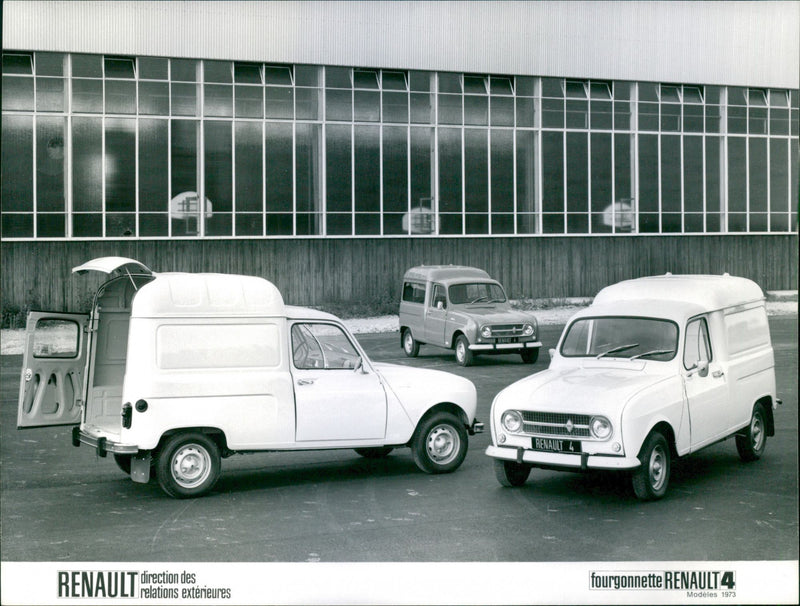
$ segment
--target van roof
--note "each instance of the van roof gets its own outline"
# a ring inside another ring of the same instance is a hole
[[[726,274],[720,275],[675,275],[669,274],[646,277],[623,281],[604,288],[594,297],[593,306],[628,301],[666,301],[690,304],[708,312],[763,300],[764,296],[760,287],[751,280]]]
[[[275,285],[263,278],[251,276],[205,273],[156,273],[154,279],[139,289],[132,302],[132,317],[217,317],[240,316],[285,316],[285,307],[281,294]]]
[[[467,279],[492,280],[490,276],[486,271],[481,269],[467,266],[449,265],[423,265],[409,268],[405,274],[404,279],[416,279],[424,281],[432,281],[441,282],[460,281]]]

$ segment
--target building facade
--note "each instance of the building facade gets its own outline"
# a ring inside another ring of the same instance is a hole
[[[334,275],[340,285],[353,267],[350,250],[367,250],[377,261],[388,249],[399,267],[364,264],[370,298],[390,296],[404,264],[473,262],[501,276],[515,296],[589,295],[610,281],[658,270],[741,273],[769,288],[797,288],[797,241],[800,3],[789,3],[334,2],[216,3],[7,2],[4,11],[1,222],[4,301],[15,301],[31,289],[37,301],[75,304],[62,286],[24,286],[32,261],[43,252],[80,261],[98,251],[132,251],[157,269],[239,270],[268,276],[305,304],[362,297],[324,284]],[[332,239],[349,254],[287,271],[302,249],[322,252]],[[677,237],[684,245],[674,257],[643,264],[635,250],[672,249],[663,243]],[[494,256],[499,244],[521,255],[537,253],[529,269]],[[587,246],[601,249],[580,265],[598,280],[570,276],[575,254],[585,255]],[[630,259],[609,272],[603,264],[635,242]],[[565,252],[554,267],[542,267],[539,259],[552,248]],[[774,260],[762,267],[750,258],[755,247]],[[49,282],[60,285],[67,274],[59,264]],[[586,29],[590,19],[612,31]]]

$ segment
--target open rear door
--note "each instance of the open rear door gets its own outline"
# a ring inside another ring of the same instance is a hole
[[[48,312],[30,312],[28,316],[18,407],[17,429],[58,425],[72,425],[80,423],[81,419],[87,336],[85,329],[88,322],[88,314]]]

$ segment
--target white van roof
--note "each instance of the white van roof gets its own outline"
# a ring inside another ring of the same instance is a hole
[[[154,279],[140,288],[133,300],[131,317],[147,318],[158,317],[224,317],[285,316],[285,307],[281,294],[275,285],[263,278],[250,276],[206,273],[156,273]]]
[[[592,305],[601,305],[626,301],[670,301],[695,305],[705,311],[712,311],[764,300],[764,295],[760,287],[751,280],[726,274],[720,275],[674,275],[669,274],[646,277],[623,281],[604,288],[594,298]]]
[[[429,281],[444,282],[452,280],[477,279],[480,280],[491,280],[490,276],[486,271],[472,267],[453,265],[423,265],[409,268],[405,274],[404,279],[415,279],[425,281]]]

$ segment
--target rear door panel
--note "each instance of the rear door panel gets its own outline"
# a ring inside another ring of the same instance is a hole
[[[17,425],[18,429],[60,425],[72,425],[80,423],[81,417],[87,344],[86,328],[89,315],[52,312],[30,312],[28,316],[19,395]]]

